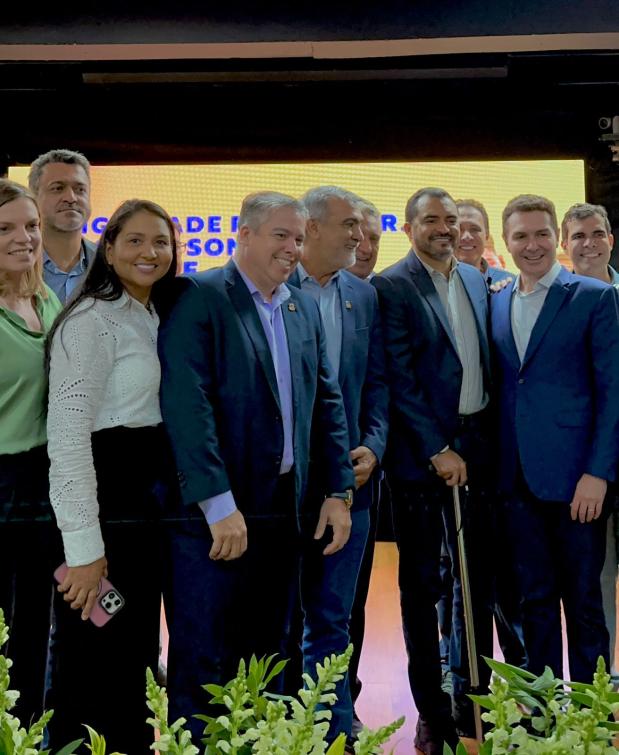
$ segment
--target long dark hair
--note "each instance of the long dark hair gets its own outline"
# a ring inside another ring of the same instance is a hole
[[[177,244],[174,224],[167,212],[157,204],[148,200],[132,199],[124,202],[118,207],[109,220],[101,236],[96,251],[85,278],[76,296],[72,298],[57,318],[49,332],[46,340],[45,361],[47,372],[49,368],[49,360],[51,344],[57,331],[80,303],[86,299],[112,301],[119,300],[125,289],[113,267],[108,264],[106,257],[106,248],[113,244],[127,222],[138,212],[148,212],[164,220],[168,228],[172,247],[172,261],[169,269],[162,278],[153,284],[150,298],[158,311],[167,309],[173,294],[177,262]]]

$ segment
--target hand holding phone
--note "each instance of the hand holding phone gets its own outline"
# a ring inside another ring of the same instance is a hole
[[[74,595],[70,594],[74,586],[66,586],[67,595],[66,600],[73,600],[71,607],[77,609],[82,607],[82,619],[89,618],[96,626],[100,627],[107,623],[123,606],[125,601],[120,594],[103,575],[99,581],[97,594],[88,612],[88,593],[82,595],[82,601],[77,603],[83,590]],[[54,576],[59,585],[63,585],[69,572],[69,567],[64,563],[54,571]],[[103,570],[107,573],[106,563]]]

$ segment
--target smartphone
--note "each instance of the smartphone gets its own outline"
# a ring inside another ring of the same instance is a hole
[[[121,610],[125,603],[124,599],[120,594],[106,578],[102,577],[100,581],[98,595],[89,617],[90,621],[97,627],[102,627]],[[63,563],[54,571],[54,577],[59,584],[63,582],[66,576],[68,569],[67,563]]]

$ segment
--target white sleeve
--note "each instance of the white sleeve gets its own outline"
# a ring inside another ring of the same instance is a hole
[[[66,562],[70,566],[90,564],[105,554],[98,514],[97,487],[91,444],[91,435],[114,362],[114,337],[99,314],[91,307],[71,313],[54,335],[50,353],[49,396],[47,429],[50,464],[50,498],[63,539]]]

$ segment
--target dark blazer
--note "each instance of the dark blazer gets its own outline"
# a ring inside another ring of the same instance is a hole
[[[163,416],[174,449],[182,498],[185,504],[196,503],[231,489],[239,509],[245,516],[269,515],[280,468],[284,441],[275,371],[263,327],[252,297],[232,260],[224,267],[177,279],[182,292],[160,331],[159,348],[162,367],[161,403]],[[282,309],[288,341],[292,384],[294,423],[294,447],[297,505],[306,487],[312,415],[322,438],[324,473],[333,492],[352,487],[354,478],[349,457],[348,434],[340,390],[328,362],[321,320],[315,301],[291,287],[292,294]]]
[[[615,479],[619,450],[619,314],[617,290],[593,278],[579,276],[562,269],[549,291],[532,333],[522,365],[518,355],[512,332],[511,319],[512,283],[491,297],[491,330],[496,357],[500,420],[500,484],[506,494],[513,491],[518,457],[528,486],[535,496],[543,500],[571,501],[579,478],[584,472],[611,481]]]
[[[372,283],[377,289],[383,326],[385,350],[391,394],[390,429],[386,460],[387,474],[402,480],[421,480],[429,478],[430,457],[452,442],[457,428],[462,369],[447,317],[430,276],[412,249],[407,256],[372,279]],[[478,333],[485,388],[490,389],[490,358],[487,332],[488,310],[488,295],[485,280],[477,268],[459,262],[458,270],[472,306]]]
[[[386,381],[384,352],[377,295],[373,287],[343,269],[340,273],[339,288],[342,322],[342,345],[338,379],[343,397],[349,433],[349,446],[350,450],[362,445],[372,450],[380,463],[385,451],[387,439],[389,394]],[[355,510],[367,507],[370,503],[371,495],[362,495],[367,485],[355,494]],[[300,284],[299,273],[295,270],[288,283],[299,288]]]

